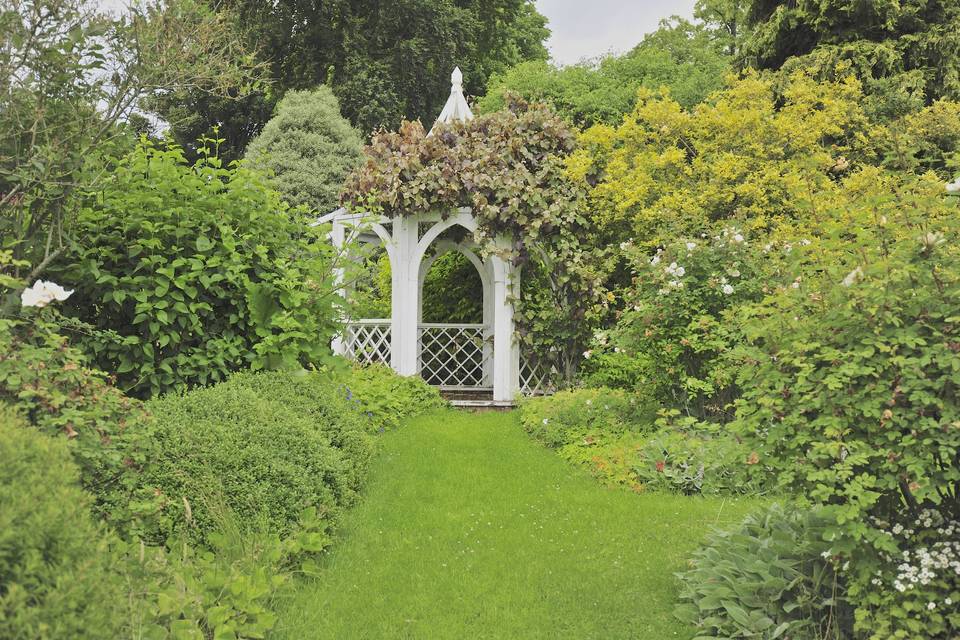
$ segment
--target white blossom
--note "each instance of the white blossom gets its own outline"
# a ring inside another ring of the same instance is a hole
[[[661,259],[659,253],[651,258],[650,263],[653,267],[659,264]]]
[[[686,244],[685,245],[688,251],[693,251],[697,246],[698,245],[694,242],[686,242]]]
[[[21,303],[23,307],[33,307],[42,308],[54,300],[62,302],[66,300],[74,291],[72,290],[68,291],[56,283],[49,281],[37,280],[32,287],[24,289],[21,295]]]
[[[543,425],[546,426],[549,424],[549,418],[544,418],[542,422]]]
[[[958,177],[951,183],[946,183],[946,192],[949,194],[960,194],[960,176],[956,176]]]
[[[726,295],[730,295],[735,292],[734,291],[734,287],[729,284],[725,284],[722,288],[722,292]]]
[[[591,350],[587,350],[583,352],[583,357],[586,359],[590,359],[592,355],[592,351]]]
[[[858,266],[846,276],[843,280],[841,284],[846,287],[850,287],[863,277],[863,273],[862,268]]]

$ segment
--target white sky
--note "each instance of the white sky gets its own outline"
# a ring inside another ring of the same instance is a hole
[[[657,1],[653,0],[534,0],[538,10],[548,18],[552,35],[547,45],[554,60],[561,64],[570,64],[609,53],[622,53],[632,48],[641,41],[644,35],[655,30],[660,20],[675,15],[692,18],[694,0]],[[93,0],[103,8],[114,9],[127,5],[127,0]]]
[[[547,45],[554,60],[561,64],[570,64],[609,53],[621,53],[631,49],[640,42],[645,34],[656,30],[661,19],[676,15],[691,19],[695,0],[656,1],[652,0],[534,0],[538,10],[548,18],[552,35]]]

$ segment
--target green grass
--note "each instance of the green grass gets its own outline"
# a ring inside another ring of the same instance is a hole
[[[289,640],[387,638],[459,639],[500,638],[637,638],[647,640],[690,637],[693,632],[671,618],[677,584],[673,575],[712,526],[738,520],[755,502],[638,494],[607,488],[526,437],[513,414],[475,414],[447,411],[415,419],[396,432],[385,434],[364,501],[344,519],[320,580],[301,582],[281,605],[279,637]]]

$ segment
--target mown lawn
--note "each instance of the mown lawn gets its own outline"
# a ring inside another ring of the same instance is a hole
[[[671,618],[676,586],[674,575],[711,526],[737,520],[753,505],[750,501],[690,498],[608,489],[528,438],[512,414],[474,414],[445,411],[414,420],[396,432],[385,434],[364,501],[344,519],[320,580],[301,582],[282,604],[279,637],[290,640],[376,638],[573,638],[636,639],[689,638],[693,632]]]

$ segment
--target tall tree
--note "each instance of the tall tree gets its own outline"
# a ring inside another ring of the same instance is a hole
[[[228,157],[239,157],[249,141],[265,123],[264,106],[272,108],[286,91],[328,84],[338,98],[344,115],[365,134],[381,126],[394,127],[403,119],[430,119],[438,113],[449,92],[449,75],[455,66],[462,67],[468,92],[481,91],[490,75],[525,60],[548,58],[543,42],[549,34],[545,18],[536,11],[532,0],[395,0],[388,2],[345,0],[224,0],[217,5],[233,12],[246,27],[249,41],[268,57],[272,88],[239,104],[250,109],[235,109],[236,103],[209,100],[189,91],[167,97],[166,111],[186,124],[172,128],[177,139],[186,146],[216,124],[233,135],[225,151]]]
[[[684,107],[691,107],[703,100],[710,92],[721,87],[724,75],[729,68],[731,58],[723,52],[727,45],[708,29],[679,18],[662,21],[659,29],[645,38],[635,49],[621,56],[609,56],[596,61],[561,67],[542,61],[525,62],[491,78],[486,95],[477,103],[481,112],[489,113],[505,106],[507,93],[515,93],[528,100],[549,102],[562,117],[578,126],[589,126],[597,123],[618,124],[624,115],[632,111],[640,86],[655,90],[664,85]]]
[[[746,51],[751,63],[762,69],[791,69],[803,67],[825,77],[835,74],[839,64],[842,73],[848,67],[863,81],[866,89],[874,98],[873,109],[898,115],[941,97],[960,99],[960,0],[751,0],[749,18],[755,29]]]
[[[123,142],[130,143],[130,128],[125,124],[150,97],[174,92],[189,87],[199,94],[224,96],[255,81],[258,70],[244,44],[236,38],[223,18],[194,0],[152,1],[138,4],[120,18],[102,14],[90,0],[0,0],[0,251],[10,251],[14,259],[29,266],[14,274],[32,279],[40,275],[76,239],[71,231],[80,196],[98,190],[111,173],[109,157]]]
[[[313,91],[289,91],[277,106],[277,115],[268,122],[259,136],[252,141],[247,150],[251,166],[266,171],[272,184],[291,206],[305,206],[322,214],[328,213],[338,206],[341,187],[348,173],[360,163],[362,143],[359,135],[341,115],[337,100],[328,86],[322,86]]]
[[[697,0],[694,10],[694,17],[707,27],[722,45],[727,54],[738,60],[742,55],[742,47],[750,35],[751,31],[748,21],[749,0]]]

